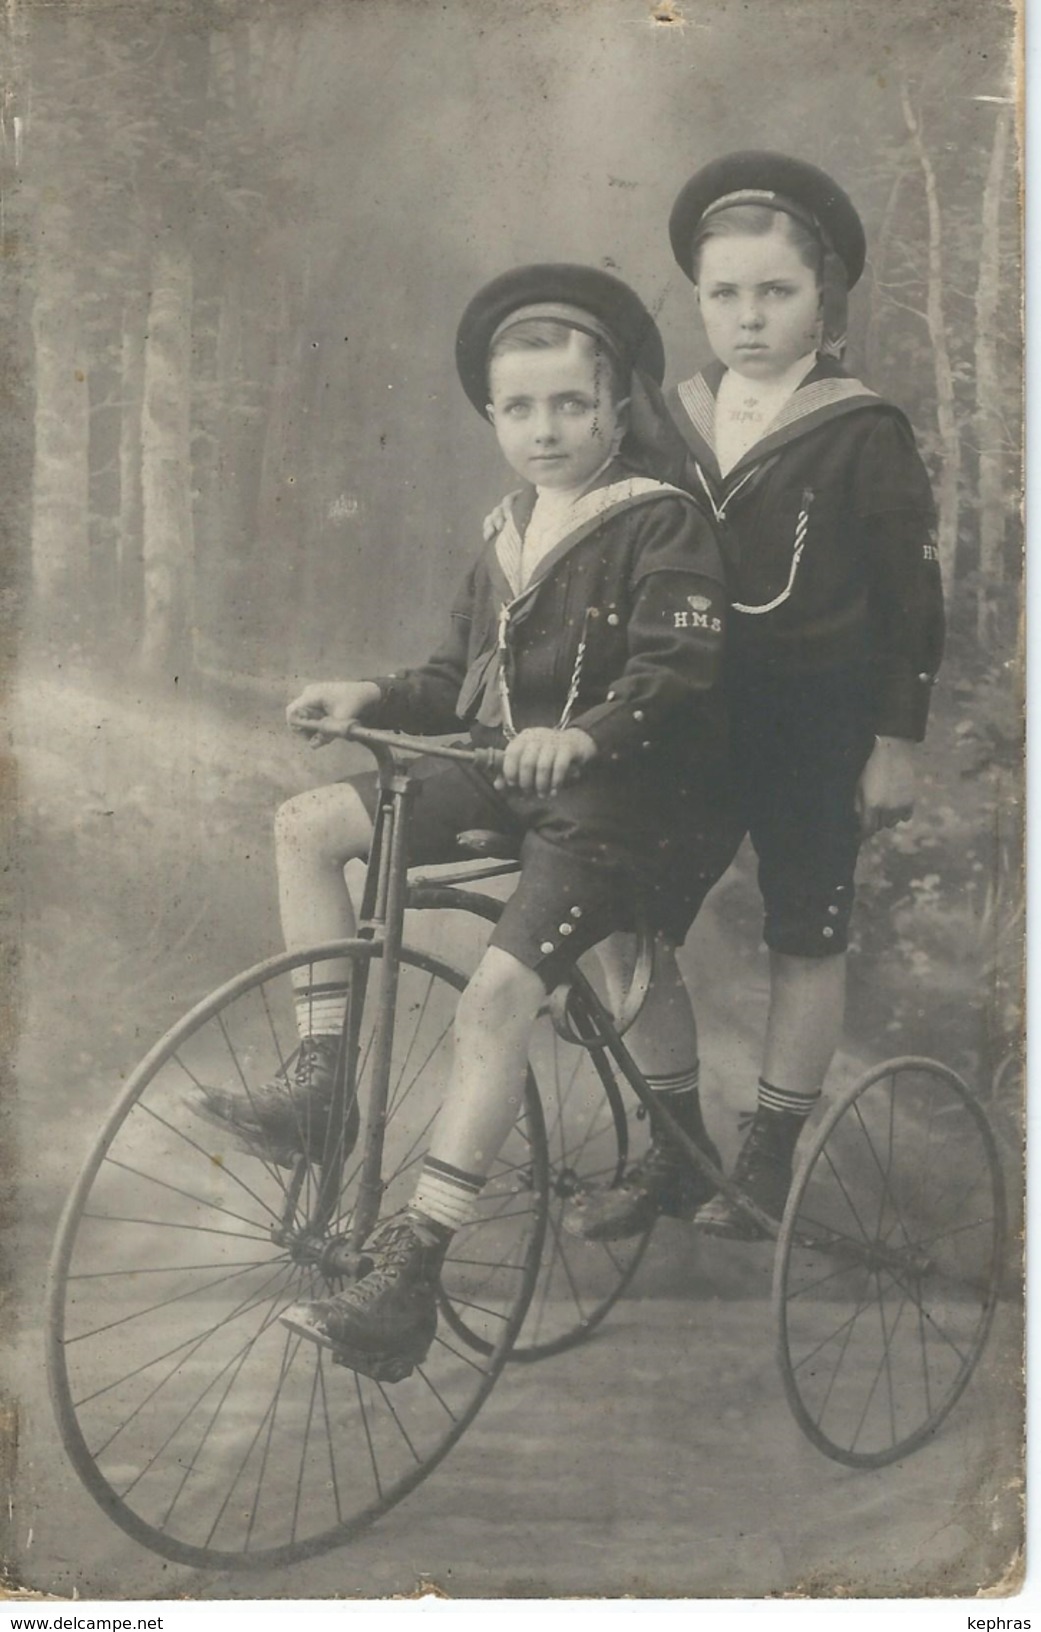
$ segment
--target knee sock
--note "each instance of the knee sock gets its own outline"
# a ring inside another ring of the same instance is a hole
[[[783,1113],[804,1122],[819,1102],[821,1095],[820,1090],[805,1095],[788,1090],[776,1088],[760,1076],[758,1087],[758,1108]]]
[[[475,1202],[486,1182],[486,1177],[465,1172],[428,1155],[424,1160],[421,1172],[409,1209],[419,1213],[446,1239],[457,1230],[474,1221],[476,1214]]]
[[[779,1142],[789,1154],[793,1151],[807,1119],[819,1102],[821,1095],[819,1090],[811,1094],[800,1094],[776,1088],[764,1079],[759,1078],[757,1116],[765,1118],[776,1134]]]
[[[340,1036],[344,1023],[349,989],[346,981],[302,984],[294,987],[296,1021],[300,1038],[320,1036]]]
[[[646,1080],[655,1097],[696,1144],[703,1145],[707,1142],[707,1135],[702,1116],[699,1093],[700,1063],[696,1062],[686,1070],[666,1075],[647,1075]],[[658,1141],[674,1152],[679,1161],[685,1160],[685,1154],[679,1146],[671,1141],[667,1130],[662,1130]]]

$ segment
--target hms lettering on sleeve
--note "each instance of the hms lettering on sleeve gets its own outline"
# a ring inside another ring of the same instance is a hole
[[[720,617],[711,615],[706,611],[693,609],[689,611],[673,611],[673,625],[675,629],[703,630],[717,634],[722,632],[722,621]],[[699,597],[687,597],[692,605],[696,601],[707,608],[712,603]]]

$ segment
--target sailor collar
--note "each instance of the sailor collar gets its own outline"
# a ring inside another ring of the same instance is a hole
[[[488,551],[488,568],[496,589],[504,605],[525,599],[536,591],[562,559],[609,518],[663,495],[677,496],[689,503],[691,494],[666,482],[634,474],[620,461],[610,461],[595,484],[562,511],[554,530],[555,538],[522,587],[520,575],[524,531],[533,512],[537,495],[534,487],[526,487],[507,496],[503,504],[507,519]]]
[[[765,436],[749,447],[724,478],[727,488],[743,478],[756,466],[792,442],[830,420],[884,400],[860,381],[844,374],[832,360],[820,358],[786,402]],[[684,416],[679,427],[713,484],[724,485],[715,448],[715,400],[726,368],[718,360],[691,379],[681,382],[677,389]]]

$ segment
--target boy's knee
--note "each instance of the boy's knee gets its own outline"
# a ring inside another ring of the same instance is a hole
[[[297,794],[277,809],[274,824],[276,846],[281,851],[346,861],[366,853],[371,837],[371,821],[357,793],[346,783]]]
[[[459,1002],[456,1018],[456,1032],[498,1030],[516,1023],[531,1023],[546,993],[541,978],[536,972],[502,949],[492,947],[486,952]]]
[[[313,802],[309,802],[308,795],[296,795],[282,804],[277,810],[274,821],[275,839],[281,845],[306,845],[317,831],[316,814]]]

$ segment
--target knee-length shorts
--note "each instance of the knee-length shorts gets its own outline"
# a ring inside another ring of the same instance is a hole
[[[733,859],[741,834],[730,806],[716,806],[696,787],[657,786],[641,774],[592,767],[577,781],[550,798],[498,789],[477,768],[433,758],[416,760],[410,770],[419,792],[412,812],[409,864],[424,865],[467,859],[457,835],[473,828],[505,833],[520,857],[520,877],[489,940],[538,973],[549,991],[559,983],[571,962],[615,930],[632,930],[642,922],[677,945],[683,941],[707,893]],[[378,805],[378,779],[372,772],[349,778],[371,816]]]
[[[855,892],[854,875],[861,838],[855,799],[859,780],[874,743],[869,677],[861,666],[818,674],[738,676],[727,685],[737,798],[758,859],[759,883],[764,905],[764,940],[771,949],[794,956],[822,958],[846,951]]]

